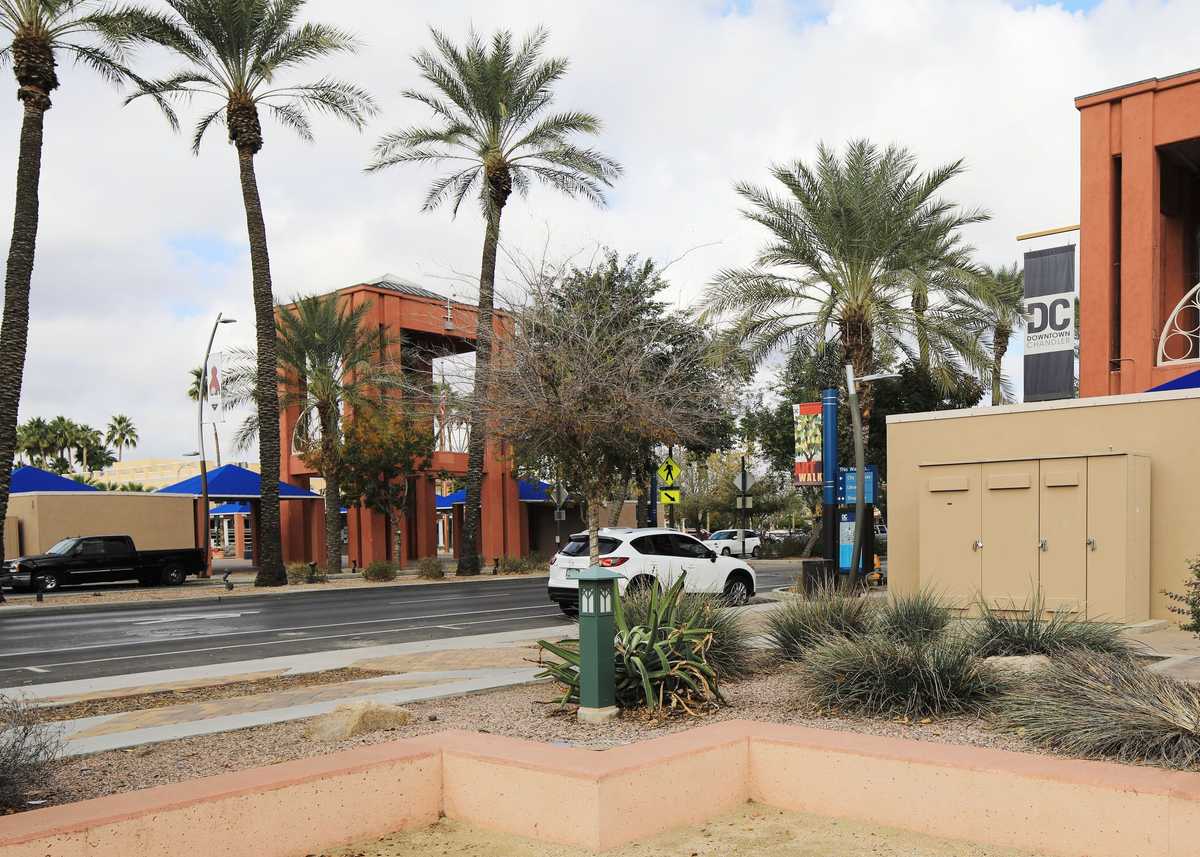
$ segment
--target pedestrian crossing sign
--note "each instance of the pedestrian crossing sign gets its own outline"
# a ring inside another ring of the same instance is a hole
[[[664,487],[670,487],[675,485],[681,472],[681,468],[675,460],[668,456],[659,467],[657,470],[657,475],[660,485]]]

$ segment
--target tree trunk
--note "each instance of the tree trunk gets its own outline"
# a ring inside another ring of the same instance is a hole
[[[1002,375],[1002,361],[1008,349],[1010,334],[1008,330],[997,327],[993,333],[992,389],[992,404],[995,406],[1003,404]]]
[[[479,290],[476,339],[476,356],[470,433],[468,449],[468,466],[461,548],[456,574],[460,576],[477,575],[481,570],[481,493],[486,445],[486,401],[488,368],[490,364],[493,336],[494,287],[500,225],[503,202],[489,208],[483,249]]]
[[[848,362],[852,365],[856,378],[865,376],[871,372],[874,360],[873,347],[873,332],[869,321],[861,319],[852,319],[843,324],[843,341]],[[869,424],[874,398],[870,383],[858,387],[858,396],[862,419],[862,427],[864,448],[869,444]]]
[[[336,411],[322,415],[322,459],[325,466],[322,474],[325,480],[325,514],[326,568],[328,575],[340,574],[342,553],[341,536],[340,481],[335,449],[339,430]]]
[[[212,425],[214,438],[214,445],[216,464],[218,468],[221,466],[221,456],[220,451],[218,430],[215,421]]]
[[[260,524],[258,538],[259,569],[255,581],[255,586],[283,586],[287,581],[282,561],[279,497],[280,452],[279,407],[276,348],[276,325],[266,230],[254,169],[253,152],[250,148],[238,147],[240,177],[247,222],[251,260],[256,329],[257,367],[255,395],[259,429],[260,483]]]
[[[614,505],[609,514],[609,526],[614,528],[620,526],[620,516],[623,510],[624,505],[629,495],[630,483],[626,482],[623,491],[616,497],[612,501]]]
[[[587,521],[589,537],[589,563],[592,567],[598,564],[600,555],[599,551],[598,536],[600,517],[600,510],[603,504],[603,497],[599,495],[595,495],[587,497]]]
[[[39,214],[39,189],[42,153],[44,112],[49,106],[49,98],[25,98],[19,148],[12,239],[7,263],[3,315],[0,325],[0,556],[3,556],[3,522],[6,515],[16,443],[17,421],[28,340],[30,285],[34,262]]]

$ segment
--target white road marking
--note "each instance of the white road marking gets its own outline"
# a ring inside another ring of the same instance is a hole
[[[187,621],[221,619],[234,619],[246,615],[255,615],[261,613],[258,609],[249,611],[220,613],[188,614],[177,616],[168,616],[132,621],[132,625],[151,625]]]
[[[26,670],[37,673],[47,673],[50,671],[44,668],[38,667],[25,667]]]
[[[110,662],[153,657],[163,657],[252,647],[357,637],[358,633],[309,637],[302,639],[270,640],[261,642],[232,644],[227,646],[221,646],[169,652],[159,652],[57,663],[46,665],[50,667],[58,667]],[[463,622],[458,624],[463,627],[475,625],[509,621],[552,617],[561,618],[561,612],[556,609],[550,612],[527,617],[507,617]],[[427,625],[407,628],[382,629],[371,633],[378,635],[389,633],[435,629],[445,626]],[[19,667],[17,668],[0,668],[0,672],[38,669],[33,667]]]
[[[225,632],[213,634],[201,634],[172,638],[172,643],[193,640],[203,640],[242,635],[279,633],[289,631],[301,631],[393,622],[448,618],[505,612],[513,612],[545,609],[545,605],[467,611],[407,617],[394,617],[370,620],[361,620],[313,625]],[[48,650],[35,650],[6,652],[5,656],[24,656],[135,646],[140,646],[161,644],[163,640],[145,640],[82,645]]]

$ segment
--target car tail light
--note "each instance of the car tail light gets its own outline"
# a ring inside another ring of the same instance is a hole
[[[627,561],[628,557],[603,557],[599,559],[599,566],[607,568],[616,567],[622,565]]]

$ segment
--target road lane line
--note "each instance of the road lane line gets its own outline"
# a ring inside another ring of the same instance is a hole
[[[402,621],[410,621],[480,615],[494,613],[524,611],[545,609],[544,603],[539,605],[448,613],[406,617],[402,616],[368,620],[359,620],[311,625],[224,632],[212,634],[201,634],[172,638],[168,640],[156,639],[83,645],[53,649],[4,652],[0,657],[25,656],[134,646],[159,645],[168,642],[215,639],[223,637],[278,633],[290,631],[300,631]]]
[[[105,658],[46,664],[45,667],[54,668],[155,657],[164,657],[272,645],[305,643],[315,641],[360,637],[358,633],[277,640],[184,650],[170,652],[146,653]],[[550,612],[531,616],[497,618],[463,622],[458,624],[463,627],[491,623],[511,621],[521,621],[551,617],[562,618],[561,611],[556,609]],[[409,628],[382,629],[368,633],[375,635],[442,628],[445,626],[428,625]],[[12,668],[0,668],[0,673],[15,671],[37,670],[43,667],[16,667]]]

